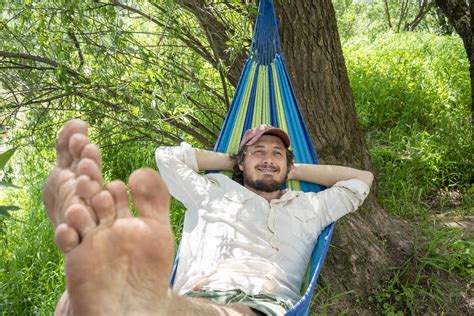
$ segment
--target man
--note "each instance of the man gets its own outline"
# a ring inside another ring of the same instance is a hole
[[[344,167],[291,164],[288,149],[290,142],[285,132],[265,125],[248,131],[242,141],[236,167],[243,172],[243,186],[219,174],[200,176],[198,170],[233,170],[234,162],[228,155],[195,149],[186,144],[173,148],[161,148],[157,150],[157,160],[160,170],[172,193],[188,207],[183,234],[183,245],[174,290],[169,289],[168,280],[173,258],[173,240],[168,216],[169,198],[165,185],[158,174],[148,169],[140,169],[130,176],[129,183],[132,199],[141,218],[131,217],[125,184],[113,181],[103,190],[99,149],[87,139],[87,126],[83,121],[75,120],[66,124],[58,137],[57,162],[45,185],[44,200],[48,214],[56,227],[56,241],[65,258],[67,290],[58,304],[57,314],[86,314],[231,315],[282,314],[298,297],[297,293],[314,241],[314,237],[324,226],[358,207],[367,194],[373,178],[372,173]],[[318,194],[297,192],[280,188],[287,178],[315,182],[332,188]],[[240,303],[221,304],[236,301]]]
[[[266,125],[261,125],[246,132],[239,147],[239,152],[234,161],[226,154],[194,149],[186,144],[172,148],[159,148],[156,152],[157,163],[161,174],[172,195],[183,203],[188,209],[184,225],[180,258],[174,289],[179,294],[210,298],[220,302],[224,296],[228,301],[242,294],[235,289],[244,290],[246,304],[268,314],[282,314],[300,298],[299,292],[304,274],[315,242],[315,238],[325,226],[357,208],[366,196],[372,181],[372,173],[345,167],[293,164],[289,138],[283,130]],[[281,189],[287,178],[318,183],[332,188],[320,193],[304,193]],[[242,172],[241,185],[220,174],[211,174],[204,177],[199,175],[198,170],[235,170],[234,174]],[[268,310],[269,302],[275,303],[272,310]],[[266,302],[265,306],[259,306],[260,299]]]

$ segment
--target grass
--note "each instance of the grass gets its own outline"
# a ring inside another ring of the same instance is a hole
[[[385,283],[369,298],[369,302],[375,305],[378,312],[388,315],[409,314],[413,315],[422,314],[465,314],[469,313],[467,304],[463,297],[470,297],[468,292],[474,278],[474,273],[472,267],[474,256],[472,252],[474,241],[472,237],[466,238],[462,229],[435,228],[428,225],[420,230],[424,240],[416,243],[417,249],[401,266],[393,269],[392,278]],[[430,238],[427,243],[426,237]]]
[[[10,198],[21,202],[22,210],[15,213],[14,218],[6,221],[6,230],[0,237],[0,311],[2,315],[31,315],[35,314],[44,315],[51,314],[64,287],[62,263],[62,257],[54,243],[54,234],[52,225],[46,217],[42,206],[40,190],[44,177],[33,179],[32,185],[20,190],[12,191]]]
[[[473,236],[460,229],[449,228],[438,220],[437,215],[443,214],[448,218],[473,216],[474,210],[472,182],[474,178],[472,127],[470,123],[470,88],[468,64],[460,38],[413,33],[401,34],[383,34],[373,41],[360,40],[346,44],[345,48],[348,71],[355,98],[357,113],[366,133],[372,159],[378,175],[379,201],[386,210],[397,217],[409,220],[417,226],[418,237],[413,254],[401,266],[391,268],[391,278],[377,289],[369,299],[369,306],[379,314],[389,315],[442,314],[456,314],[469,313],[465,297],[469,297],[468,288],[473,285]]]

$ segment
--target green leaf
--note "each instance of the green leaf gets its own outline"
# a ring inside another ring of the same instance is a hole
[[[15,211],[20,209],[20,207],[11,205],[0,205],[0,216],[8,217],[12,216],[8,213],[11,211]]]
[[[0,170],[3,169],[6,164],[12,156],[16,150],[17,148],[15,147],[0,154]]]
[[[13,184],[2,181],[0,181],[0,186],[7,187],[18,188],[22,188]]]

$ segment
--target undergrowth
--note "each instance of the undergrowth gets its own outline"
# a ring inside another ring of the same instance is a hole
[[[416,248],[413,253],[401,266],[393,269],[392,278],[380,287],[368,300],[377,307],[377,312],[391,315],[418,314],[469,314],[469,309],[465,301],[472,294],[470,289],[473,285],[474,275],[473,265],[474,255],[472,251],[474,244],[473,238],[465,237],[462,229],[435,228],[427,225],[420,229],[423,239],[416,242]],[[427,235],[430,239],[426,240]]]
[[[468,63],[461,40],[457,37],[410,33],[406,34],[388,34],[382,35],[373,42],[359,41],[348,45],[345,49],[347,65],[351,84],[354,94],[359,119],[366,132],[372,160],[378,173],[379,197],[384,207],[394,215],[406,218],[412,218],[418,214],[412,212],[412,202],[417,203],[424,200],[441,188],[451,190],[466,190],[473,179],[474,162],[470,118],[470,89]]]
[[[21,210],[16,212],[13,217],[6,220],[6,231],[0,235],[0,315],[51,315],[56,305],[60,295],[64,289],[64,283],[62,257],[54,242],[54,230],[45,213],[43,208],[41,192],[45,178],[44,169],[40,159],[27,163],[23,160],[21,170],[27,174],[36,176],[25,178],[17,184],[23,188],[12,190],[9,195],[0,195],[4,202],[20,202]]]
[[[377,173],[379,201],[386,210],[395,216],[409,220],[417,226],[419,235],[413,255],[399,267],[393,267],[391,273],[392,277],[369,298],[377,314],[394,315],[433,313],[449,314],[464,313],[467,303],[462,297],[472,295],[469,291],[473,278],[473,238],[459,230],[448,229],[436,220],[435,214],[466,217],[474,215],[473,191],[472,184],[474,177],[472,130],[470,119],[470,98],[469,65],[461,40],[457,37],[412,33],[400,34],[386,33],[371,41],[359,40],[348,44],[344,47],[349,76],[355,99],[359,119],[366,132],[370,153]],[[455,196],[458,201],[451,201],[450,196]]]

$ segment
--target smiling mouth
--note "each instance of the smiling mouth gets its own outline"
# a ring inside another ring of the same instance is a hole
[[[266,173],[276,173],[278,170],[276,168],[266,167],[257,167],[257,169],[259,172]]]

